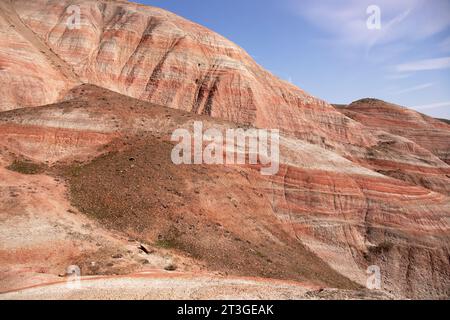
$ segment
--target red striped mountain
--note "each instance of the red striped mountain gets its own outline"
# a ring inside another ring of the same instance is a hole
[[[405,132],[393,132],[386,126],[376,125],[340,110],[267,72],[242,49],[216,33],[164,10],[123,1],[64,0],[58,1],[0,0],[0,142],[1,208],[2,229],[4,247],[0,253],[1,264],[9,270],[37,270],[25,261],[20,264],[11,252],[35,252],[33,246],[46,247],[48,239],[38,233],[29,233],[29,218],[39,225],[47,212],[53,219],[64,217],[69,200],[61,185],[53,195],[45,192],[58,182],[52,175],[63,174],[69,188],[71,201],[83,212],[117,231],[158,243],[160,234],[166,246],[177,240],[178,250],[206,264],[207,268],[242,275],[256,275],[308,281],[321,285],[352,289],[355,281],[364,286],[367,264],[377,264],[383,269],[383,288],[403,297],[449,297],[449,264],[450,166],[445,162],[448,149],[437,132],[445,132],[445,127],[419,132],[424,138],[420,141],[411,131],[413,120],[403,126]],[[245,166],[201,167],[189,166],[178,171],[170,161],[168,139],[174,129],[191,125],[195,119],[211,126],[250,126],[281,129],[281,166],[278,175],[264,179],[256,168]],[[31,178],[5,168],[28,166],[15,158],[25,158],[44,167],[44,174]],[[80,6],[80,28],[69,28],[67,21],[74,12],[67,9],[73,5]],[[18,229],[31,240],[14,242],[14,231]],[[29,254],[30,261],[42,266],[40,256]],[[389,118],[392,111],[374,108]],[[426,143],[427,134],[435,149]],[[63,262],[52,260],[53,268]],[[26,212],[28,220],[19,219]]]

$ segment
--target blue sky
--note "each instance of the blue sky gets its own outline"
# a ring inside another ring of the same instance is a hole
[[[347,103],[365,97],[374,97],[409,107],[432,116],[450,119],[450,0],[345,0],[339,1],[327,0],[141,0],[138,2],[163,8],[212,29],[241,46],[261,65],[279,77],[289,81],[310,93],[331,103]],[[379,8],[380,28],[367,28],[367,20],[372,23],[375,11],[371,8],[367,12],[369,5],[375,5]]]

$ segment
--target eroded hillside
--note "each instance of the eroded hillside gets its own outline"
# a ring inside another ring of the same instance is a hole
[[[232,123],[162,107],[127,97],[96,87],[85,85],[71,91],[64,103],[1,113],[0,124],[5,165],[23,157],[46,166],[45,173],[63,181],[68,189],[65,200],[102,226],[123,236],[138,239],[175,252],[197,268],[218,271],[231,275],[268,277],[304,281],[320,287],[356,288],[365,284],[367,266],[373,264],[382,266],[385,290],[399,296],[424,296],[445,297],[448,293],[448,215],[450,203],[445,195],[377,173],[322,148],[287,135],[282,136],[280,146],[282,161],[278,176],[261,177],[258,166],[175,166],[170,159],[171,144],[170,135],[176,127],[191,128],[193,121],[200,120],[208,127],[228,128],[237,126]]]

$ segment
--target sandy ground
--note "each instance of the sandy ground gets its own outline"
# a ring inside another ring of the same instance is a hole
[[[0,299],[63,299],[92,299],[141,300],[145,299],[160,300],[172,300],[196,299],[203,300],[218,299],[222,300],[237,299],[267,299],[271,300],[286,299],[388,299],[388,296],[380,292],[356,291],[325,289],[297,282],[255,278],[220,277],[216,275],[180,273],[163,273],[155,271],[124,276],[94,277],[82,278],[79,283],[63,281],[41,285],[0,294]]]

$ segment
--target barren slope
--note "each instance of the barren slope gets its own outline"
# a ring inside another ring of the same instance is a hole
[[[0,5],[0,93],[2,97],[0,101],[0,110],[7,110],[19,107],[42,105],[55,101],[70,88],[79,84],[78,78],[70,67],[51,50],[44,41],[40,40],[38,36],[24,24],[13,8],[9,0],[1,0]]]
[[[417,143],[417,144],[430,151],[445,162],[450,164],[450,125],[444,122],[419,113],[413,110],[380,100],[374,99],[363,99],[354,102],[347,106],[337,109],[345,115],[371,128],[382,130],[397,135],[402,136]]]

